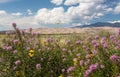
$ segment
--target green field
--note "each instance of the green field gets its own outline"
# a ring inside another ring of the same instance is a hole
[[[120,35],[120,31],[117,32],[119,33],[111,33],[106,31],[102,31],[98,33],[91,33],[85,34],[87,33],[79,34],[74,33],[72,34],[33,34],[32,31],[29,35],[23,32],[17,31],[16,32],[11,34],[5,35],[0,35],[0,62],[0,77],[119,77],[120,75],[120,40]]]

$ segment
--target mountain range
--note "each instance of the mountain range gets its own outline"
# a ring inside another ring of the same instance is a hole
[[[107,22],[97,22],[92,24],[86,25],[76,26],[72,28],[80,28],[93,27],[119,27],[120,29],[120,22],[113,22],[115,23]]]

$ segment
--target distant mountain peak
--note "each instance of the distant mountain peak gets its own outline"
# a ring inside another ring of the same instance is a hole
[[[95,22],[97,23],[93,23],[88,25],[76,26],[73,28],[79,28],[92,27],[106,27],[104,26],[109,27],[120,27],[120,22],[113,22],[115,23],[107,22]]]

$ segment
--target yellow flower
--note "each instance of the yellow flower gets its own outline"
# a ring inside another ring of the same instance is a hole
[[[45,45],[45,38],[42,38],[40,41],[41,44],[44,45]]]
[[[16,71],[16,76],[19,76],[19,71]]]
[[[28,52],[33,53],[34,53],[34,50],[31,50]]]
[[[91,59],[94,55],[93,54],[89,54],[89,56]]]
[[[3,70],[6,72],[10,71],[9,70],[9,67],[8,66],[7,68]]]
[[[76,61],[74,61],[74,66],[76,66],[78,62]]]
[[[78,56],[77,58],[80,59],[82,57]]]
[[[34,55],[34,53],[29,53],[28,55],[31,57],[35,56]]]
[[[75,67],[78,63],[77,58],[74,58],[73,61]]]
[[[57,77],[64,77],[62,73],[60,76]]]

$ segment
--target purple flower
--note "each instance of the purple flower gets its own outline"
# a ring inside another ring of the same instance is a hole
[[[102,44],[106,43],[106,37],[102,37],[101,41],[101,45]]]
[[[6,35],[9,35],[11,33],[8,31],[7,30]]]
[[[41,67],[41,65],[40,64],[36,64],[36,69],[40,69]]]
[[[65,52],[68,50],[66,48],[62,48],[62,51]]]
[[[92,71],[89,69],[85,71],[85,73],[84,77],[88,77],[88,76]]]
[[[17,25],[16,24],[16,23],[12,23],[12,25],[15,29]]]
[[[118,56],[114,55],[111,55],[110,58],[111,61],[118,61],[119,60]]]
[[[81,47],[84,49],[87,47],[84,45]]]
[[[92,70],[92,71],[97,69],[98,65],[98,63],[97,63],[90,65],[89,69]]]
[[[116,38],[115,37],[114,35],[110,35],[110,39],[112,40]]]
[[[62,69],[62,72],[65,72],[65,69]]]
[[[78,57],[82,54],[78,53],[77,56]]]
[[[115,46],[114,49],[117,50],[118,50],[119,46]]]
[[[97,54],[97,50],[93,50],[92,52],[93,54]]]
[[[15,54],[19,51],[16,50],[14,50],[13,53]]]
[[[26,47],[27,52],[29,49],[30,51],[30,47]]]
[[[91,64],[87,70],[86,69],[84,77],[88,77],[90,73],[98,68],[98,63],[94,63],[96,64]]]
[[[116,77],[120,77],[120,75],[118,76]]]
[[[5,49],[9,50],[12,50],[12,46],[9,46]]]
[[[97,35],[96,34],[95,39],[99,39],[99,36]]]
[[[22,61],[18,60],[14,62],[16,64],[14,65],[18,65],[17,66],[21,64],[21,62]]]
[[[32,28],[29,28],[30,33],[32,30]]]
[[[96,40],[92,40],[92,44],[94,45],[98,42]]]
[[[82,41],[78,40],[74,43],[76,44],[79,45],[77,44],[82,44]]]
[[[118,35],[120,35],[120,28],[118,31]]]
[[[15,66],[14,65],[13,70],[16,70],[17,66]]]
[[[104,48],[108,48],[108,44],[106,43],[104,43],[103,46]]]
[[[13,42],[14,44],[18,44],[18,40],[14,40]]]
[[[67,73],[69,73],[74,70],[74,67],[72,66],[67,69]]]
[[[81,60],[79,62],[80,66],[82,66],[84,62],[85,61]]]

